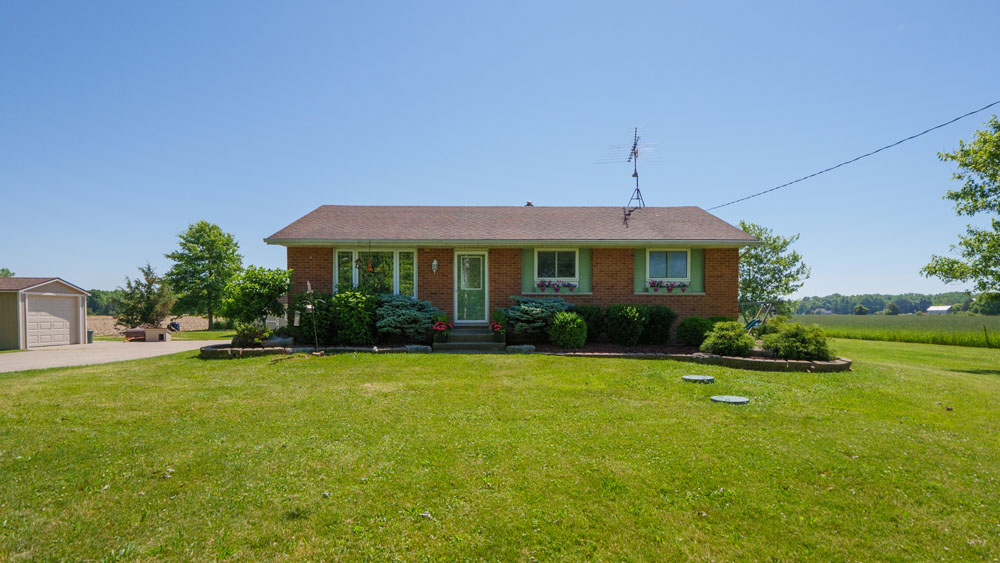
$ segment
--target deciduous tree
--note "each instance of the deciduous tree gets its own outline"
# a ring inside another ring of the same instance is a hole
[[[952,246],[952,251],[957,253],[959,257],[932,256],[930,263],[921,270],[923,276],[940,278],[947,283],[956,282],[972,282],[979,292],[995,292],[1000,290],[1000,223],[996,216],[1000,214],[1000,120],[994,115],[986,124],[986,128],[977,132],[973,141],[967,144],[960,140],[958,149],[952,153],[938,153],[940,160],[955,162],[958,169],[953,175],[953,179],[962,182],[961,188],[947,191],[945,198],[955,202],[955,209],[958,214],[972,216],[982,213],[991,215],[989,228],[980,228],[968,225],[964,234],[960,234],[958,244]]]
[[[12,277],[15,275],[12,271],[5,267],[1,268],[0,269],[0,278],[5,278]]]
[[[214,314],[220,309],[227,285],[238,275],[242,268],[242,257],[238,252],[239,246],[232,235],[224,232],[218,225],[203,220],[189,226],[187,230],[179,235],[179,249],[164,256],[176,262],[167,273],[166,278],[171,288],[177,295],[176,312],[207,316],[210,329],[214,322]]]
[[[762,245],[747,247],[739,259],[739,298],[742,303],[765,302],[776,302],[782,300],[799,289],[810,274],[810,268],[805,265],[800,254],[790,248],[799,238],[798,234],[787,237],[775,234],[772,230],[757,224],[740,221],[740,228],[761,241]]]

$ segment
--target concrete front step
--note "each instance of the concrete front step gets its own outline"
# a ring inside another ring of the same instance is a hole
[[[475,342],[456,342],[451,339],[447,342],[433,344],[433,348],[434,352],[466,352],[470,353],[481,352],[504,352],[506,347],[505,342]]]
[[[467,332],[465,331],[457,332],[453,330],[448,338],[448,342],[495,342],[493,332],[488,330],[484,332]]]

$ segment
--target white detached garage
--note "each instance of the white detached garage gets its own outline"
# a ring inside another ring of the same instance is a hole
[[[12,277],[0,279],[0,349],[26,349],[50,346],[86,343],[86,299],[90,293],[59,278],[42,278]]]

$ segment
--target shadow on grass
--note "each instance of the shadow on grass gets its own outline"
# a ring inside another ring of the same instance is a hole
[[[963,373],[983,375],[1000,375],[1000,369],[975,369],[971,370],[951,370],[958,373]]]

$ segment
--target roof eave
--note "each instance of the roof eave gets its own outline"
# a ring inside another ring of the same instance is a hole
[[[268,237],[262,240],[268,245],[291,246],[365,246],[369,244],[373,247],[400,246],[433,247],[479,246],[484,247],[522,247],[552,245],[596,247],[676,246],[684,246],[704,248],[725,248],[749,246],[756,246],[763,244],[758,240],[716,239],[693,240],[615,239],[539,239],[535,240],[487,239],[449,239],[429,240],[407,239],[369,239],[333,239]]]

